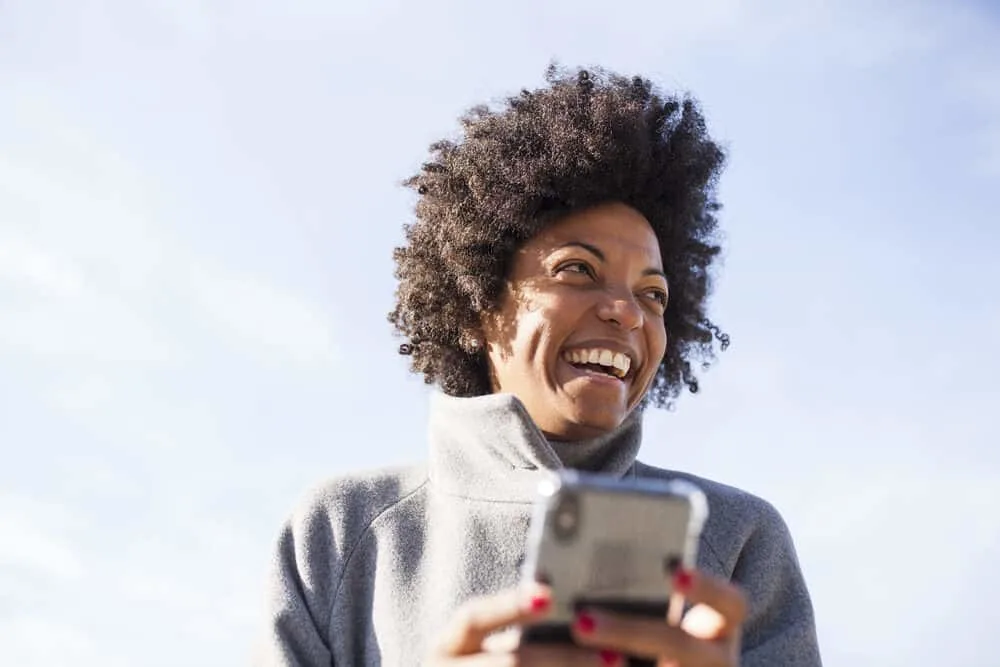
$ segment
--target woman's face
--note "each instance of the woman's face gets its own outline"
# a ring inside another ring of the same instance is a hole
[[[659,245],[650,225],[639,212],[621,203],[610,203],[575,212],[545,228],[515,254],[506,292],[498,310],[484,317],[484,330],[494,392],[512,393],[520,399],[537,425],[550,439],[569,440],[591,438],[616,428],[646,394],[666,350],[664,315],[668,294]]]

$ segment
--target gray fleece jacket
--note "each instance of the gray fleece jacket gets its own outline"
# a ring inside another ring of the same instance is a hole
[[[745,667],[817,667],[821,666],[811,602],[787,527],[778,512],[765,501],[737,489],[686,474],[654,468],[636,461],[641,439],[641,415],[637,412],[612,433],[591,442],[549,443],[514,396],[500,394],[462,399],[434,394],[429,423],[429,460],[422,466],[382,470],[332,479],[310,492],[280,531],[268,584],[266,624],[254,652],[254,665],[308,667],[360,665],[418,665],[458,605],[470,597],[491,593],[517,585],[536,487],[544,471],[567,467],[626,476],[687,479],[699,485],[709,499],[710,515],[700,543],[699,568],[737,582],[747,593],[752,611],[744,630],[741,664]]]

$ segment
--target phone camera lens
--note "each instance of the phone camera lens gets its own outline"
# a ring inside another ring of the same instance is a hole
[[[567,494],[560,498],[559,503],[553,515],[553,534],[560,541],[567,541],[575,538],[579,523],[579,502],[575,495],[571,495]]]

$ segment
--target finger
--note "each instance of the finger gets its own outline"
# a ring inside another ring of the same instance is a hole
[[[490,596],[474,598],[461,606],[446,630],[438,652],[443,655],[456,656],[471,654],[480,652],[484,640],[489,634],[515,624],[522,624],[542,618],[546,615],[550,606],[550,592],[546,587],[539,585],[531,585],[530,587],[513,589]]]
[[[624,667],[625,659],[621,654],[613,651],[589,649],[568,645],[535,645],[523,647],[517,651],[500,653],[481,653],[442,660],[441,664],[446,664],[451,667]]]
[[[697,665],[701,667],[712,667],[728,665],[730,656],[726,642],[706,641],[690,635],[683,629],[667,625],[662,619],[621,615],[588,610],[579,614],[573,626],[574,639],[583,647],[603,647],[629,655],[663,661],[674,661],[683,665]]]
[[[691,570],[678,569],[672,576],[674,589],[683,594],[689,602],[708,606],[715,610],[722,618],[723,622],[717,636],[721,637],[737,631],[745,620],[748,612],[748,604],[744,593],[731,582]]]
[[[556,667],[584,665],[588,667],[624,667],[625,661],[623,655],[612,650],[602,649],[597,650],[568,645],[535,645],[524,647],[512,654],[516,660],[514,664],[523,666]]]
[[[597,664],[607,667],[624,665],[624,658],[615,651],[583,649],[575,646],[551,645],[531,645],[518,648],[520,633],[516,627],[511,629],[490,635],[483,642],[483,651],[497,653],[515,653],[517,664],[537,664],[549,666],[566,664],[571,665],[586,665]],[[463,665],[475,656],[467,656],[457,659]]]

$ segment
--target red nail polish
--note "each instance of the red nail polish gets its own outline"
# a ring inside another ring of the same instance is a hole
[[[600,652],[600,656],[602,663],[608,667],[612,667],[621,664],[621,655],[614,651],[604,650]]]
[[[688,570],[678,569],[673,576],[673,583],[676,589],[682,592],[686,592],[692,587],[693,581],[693,575]]]
[[[576,616],[575,626],[578,631],[583,634],[589,634],[593,633],[596,627],[596,622],[593,617],[586,613],[580,613]]]
[[[530,602],[530,608],[532,612],[539,613],[545,611],[549,608],[550,602],[549,598],[542,596],[534,596]]]

